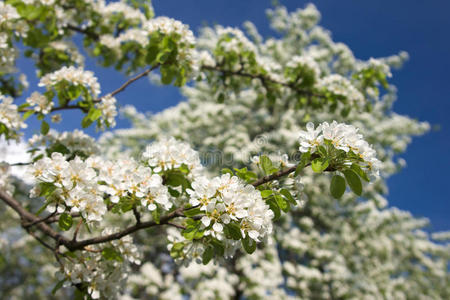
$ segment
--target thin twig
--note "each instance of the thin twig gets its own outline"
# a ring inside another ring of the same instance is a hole
[[[74,232],[72,240],[73,241],[75,242],[77,238],[77,236],[81,227],[82,223],[83,223],[83,219],[80,219]]]
[[[220,72],[225,75],[239,76],[254,79],[259,79],[263,85],[267,88],[266,83],[268,82],[274,84],[276,84],[287,87],[295,91],[300,94],[303,94],[320,98],[326,98],[324,95],[318,94],[311,91],[300,88],[293,83],[283,82],[273,79],[262,74],[253,74],[245,72],[241,69],[237,70],[222,69],[218,66],[202,65],[201,69],[212,71]]]
[[[57,211],[55,210],[56,211],[50,214],[45,217],[42,218],[29,223],[24,223],[23,226],[25,229],[42,222],[46,222],[47,221],[51,218],[56,215]]]

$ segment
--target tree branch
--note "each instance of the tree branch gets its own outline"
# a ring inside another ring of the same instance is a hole
[[[199,68],[206,70],[220,72],[225,75],[239,76],[254,79],[259,79],[265,87],[267,82],[274,84],[277,84],[282,86],[287,87],[297,92],[297,93],[320,98],[325,98],[325,96],[320,94],[315,93],[311,91],[300,88],[293,83],[283,82],[273,79],[262,74],[253,74],[245,72],[241,69],[236,71],[232,70],[222,69],[218,66],[203,65]]]
[[[147,75],[152,71],[154,70],[160,66],[159,64],[156,64],[143,72],[128,80],[117,89],[106,95],[114,96],[119,93],[126,89],[130,84]],[[100,102],[102,98],[106,97],[104,96],[100,98],[93,101],[96,102]]]

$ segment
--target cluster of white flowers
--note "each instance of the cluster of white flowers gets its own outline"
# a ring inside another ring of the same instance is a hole
[[[0,25],[3,25],[3,23],[11,22],[12,21],[20,18],[20,15],[18,14],[16,9],[12,6],[4,2],[0,2]]]
[[[3,124],[9,130],[15,132],[19,130],[27,127],[18,111],[17,105],[13,104],[13,98],[8,96],[2,95],[0,92],[0,124]]]
[[[80,255],[75,258],[60,260],[64,262],[63,269],[56,274],[60,280],[66,279],[64,286],[69,286],[73,284],[87,283],[88,294],[94,299],[98,299],[102,297],[110,299],[116,297],[124,289],[130,268],[129,265],[131,263],[139,265],[141,262],[141,256],[130,235],[123,238],[106,243],[90,246],[89,251],[82,251]],[[101,253],[104,248],[110,249],[120,255],[123,261],[104,258]],[[113,234],[119,230],[118,228],[108,228],[102,231],[102,236]]]
[[[27,98],[26,102],[30,104],[32,106],[34,106],[34,111],[39,113],[46,114],[50,113],[54,103],[45,96],[38,92],[33,92],[30,97]]]
[[[58,152],[52,153],[50,158],[46,157],[37,161],[29,168],[28,172],[38,183],[30,194],[35,197],[41,193],[41,182],[53,184],[56,188],[50,200],[49,210],[53,211],[57,207],[59,212],[65,211],[65,207],[73,213],[80,212],[89,221],[100,221],[106,212],[106,206],[103,200],[106,194],[112,203],[118,203],[123,197],[127,197],[147,208],[152,212],[159,207],[164,210],[168,210],[174,205],[167,188],[163,183],[162,177],[155,173],[170,168],[178,168],[185,164],[191,171],[189,176],[193,176],[202,169],[197,153],[185,143],[177,142],[173,139],[155,143],[148,147],[147,155],[144,155],[147,163],[151,163],[154,169],[141,165],[133,159],[119,159],[114,161],[106,160],[91,154],[96,154],[98,149],[90,147],[94,142],[79,134],[70,134],[66,133],[59,135],[51,132],[46,136],[35,136],[30,140],[30,144],[35,147],[41,145],[60,143],[68,148],[70,153],[65,156]],[[78,156],[69,161],[71,154],[88,154],[82,151],[89,151],[91,155],[84,161]],[[162,165],[158,155],[162,156],[166,163]],[[87,145],[87,150],[83,149],[82,145]]]
[[[54,41],[50,43],[49,42],[49,46],[54,49],[68,54],[71,60],[79,66],[83,66],[84,64],[84,56],[79,52],[77,47],[74,43],[67,41]]]
[[[3,73],[7,73],[12,72],[15,68],[14,64],[15,64],[16,57],[18,56],[18,52],[15,48],[10,46],[8,42],[8,35],[4,33],[0,33],[0,71]]]
[[[360,91],[346,78],[338,74],[333,74],[324,77],[319,80],[316,85],[318,89],[323,89],[332,93],[333,94],[345,97],[350,103],[360,104],[364,104],[364,97]]]
[[[248,236],[255,241],[258,242],[272,232],[272,223],[273,213],[265,203],[262,198],[260,192],[250,185],[244,184],[238,177],[225,174],[211,179],[204,177],[197,177],[192,184],[192,189],[187,190],[190,196],[189,203],[193,206],[200,206],[200,210],[205,213],[201,220],[204,226],[208,228],[212,225],[212,227],[205,232],[206,235],[210,234],[220,240],[224,239],[223,231],[223,227],[231,222],[238,223],[243,237]]]
[[[169,210],[172,206],[171,198],[168,192],[167,187],[163,185],[162,179],[160,175],[154,174],[150,168],[139,165],[132,159],[121,159],[117,161],[102,161],[98,157],[94,159],[89,158],[87,163],[91,163],[93,167],[99,168],[99,179],[107,184],[100,187],[103,191],[109,195],[112,203],[118,203],[121,197],[132,195],[132,198],[140,201],[142,205],[147,207],[151,211],[155,210],[158,204],[163,210]]]
[[[113,2],[106,4],[104,0],[99,1],[95,8],[96,11],[103,16],[106,21],[117,15],[121,15],[125,19],[130,22],[136,23],[137,22],[143,23],[146,19],[145,15],[139,10],[132,7],[124,2]]]
[[[158,32],[168,35],[177,34],[180,38],[180,43],[185,45],[190,46],[195,44],[195,38],[192,31],[190,30],[188,26],[177,20],[171,18],[165,17],[159,17],[152,19],[147,22],[143,25],[143,29],[148,31],[149,33]]]
[[[300,131],[300,136],[299,140],[300,144],[300,151],[304,153],[307,152],[314,153],[318,146],[325,145],[325,140],[329,140],[335,148],[347,152],[351,151],[363,159],[373,173],[378,174],[381,163],[376,157],[376,151],[363,139],[363,135],[358,133],[358,129],[352,125],[348,125],[343,123],[338,123],[334,121],[330,124],[325,122],[314,128],[314,124],[310,122],[306,124],[307,131]]]
[[[65,211],[64,205],[71,213],[80,213],[88,222],[97,221],[101,221],[103,216],[107,212],[107,207],[103,200],[103,192],[100,188],[98,181],[103,178],[97,178],[97,174],[89,162],[95,159],[90,158],[85,162],[78,157],[69,161],[60,153],[54,152],[50,157],[45,157],[39,160],[29,167],[28,173],[37,180],[38,183],[52,183],[56,188],[49,200],[48,210],[52,212],[56,209],[60,212]],[[30,191],[30,197],[36,197],[40,195],[42,190],[42,186],[38,184]]]
[[[105,123],[109,125],[109,127],[115,127],[116,123],[115,118],[118,114],[116,104],[116,98],[111,96],[109,94],[103,97],[102,97],[100,102],[95,106],[102,111],[101,119],[102,123]]]
[[[100,148],[93,138],[81,131],[76,129],[72,132],[65,132],[59,133],[51,129],[46,135],[33,135],[28,141],[29,146],[35,148],[41,148],[41,152],[35,154],[35,155],[44,154],[45,147],[50,147],[55,144],[61,144],[65,146],[71,153],[82,153],[86,156],[96,155],[100,154]]]
[[[189,171],[188,178],[192,178],[198,175],[202,172],[203,168],[201,164],[198,152],[192,149],[188,143],[180,141],[178,141],[171,137],[172,138],[162,138],[157,142],[152,144],[147,147],[142,155],[142,159],[151,167],[152,167],[154,172],[159,172],[182,167],[183,165],[187,167]]]
[[[42,87],[45,87],[49,90],[60,83],[65,81],[75,86],[83,86],[87,89],[89,89],[94,99],[100,94],[100,85],[97,79],[92,71],[86,71],[80,67],[76,68],[73,66],[67,67],[65,66],[60,69],[52,73],[47,74],[42,77],[38,85]]]
[[[315,78],[319,77],[321,73],[320,68],[316,61],[314,60],[312,56],[294,56],[287,64],[286,66],[290,68],[294,68],[301,67],[313,72]]]
[[[198,263],[202,263],[202,256],[206,248],[205,244],[200,241],[194,240],[187,240],[181,235],[180,231],[172,227],[167,229],[167,239],[168,241],[167,248],[170,252],[176,244],[182,243],[184,246],[182,250],[183,253],[176,259],[181,262],[185,265],[189,265],[193,260]]]
[[[233,37],[230,39],[222,39],[220,45],[228,52],[240,52],[243,50],[251,51],[256,53],[257,51],[256,47],[245,35],[240,29],[229,27],[224,28],[219,25],[216,29],[218,36],[223,37]]]
[[[169,36],[176,35],[176,39],[178,46],[178,55],[177,59],[180,61],[185,61],[192,65],[194,64],[194,52],[193,47],[195,44],[195,38],[193,33],[188,26],[174,19],[166,17],[157,17],[143,22],[141,28],[131,28],[126,30],[117,37],[115,37],[109,34],[101,36],[99,42],[103,45],[119,53],[121,52],[120,45],[127,42],[135,42],[143,47],[147,47],[150,41],[150,35],[155,32],[157,32]]]

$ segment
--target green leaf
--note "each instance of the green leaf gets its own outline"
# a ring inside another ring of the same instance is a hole
[[[287,189],[281,189],[280,192],[288,201],[294,205],[298,204],[297,203],[291,194]]]
[[[103,248],[101,253],[103,257],[107,260],[113,260],[121,262],[123,261],[123,259],[120,253],[113,248],[111,247],[105,247],[107,248]]]
[[[187,217],[192,217],[200,214],[203,212],[199,209],[201,208],[192,208],[188,209],[184,211],[184,215]]]
[[[191,219],[190,218],[190,222],[186,227],[186,229],[182,231],[183,236],[187,239],[189,240],[198,239],[202,237],[203,235],[203,231],[200,231],[201,222],[199,221],[195,221]]]
[[[88,115],[89,119],[93,121],[93,122],[100,118],[102,114],[102,111],[94,107],[91,107],[89,111],[87,117]]]
[[[243,247],[248,254],[252,254],[256,249],[256,242],[253,240],[247,235],[243,240],[242,238],[242,243]]]
[[[301,159],[295,171],[294,176],[298,176],[305,166],[309,163],[311,155],[310,152],[305,152],[307,153],[302,154]]]
[[[271,173],[273,169],[273,164],[269,157],[262,155],[260,158],[260,162],[263,172],[267,175],[271,174]]]
[[[157,208],[151,212],[152,217],[156,224],[159,224],[160,222],[160,213],[158,208]]]
[[[273,191],[271,190],[265,190],[261,191],[261,196],[264,198],[266,198],[273,194]]]
[[[214,254],[214,248],[210,246],[206,248],[203,254],[202,259],[203,264],[206,265],[209,263],[212,258]]]
[[[235,240],[240,240],[242,237],[240,227],[238,224],[231,222],[228,224],[227,224],[224,226],[224,230],[225,234]]]
[[[266,201],[266,202],[269,206],[269,208],[273,211],[274,215],[274,220],[276,220],[280,218],[281,214],[280,208],[276,202],[275,199],[272,198]]]
[[[223,243],[220,241],[216,239],[212,239],[211,242],[211,243],[214,247],[216,254],[221,257],[222,256],[224,255],[225,248]]]
[[[290,206],[289,202],[282,197],[283,196],[278,195],[274,195],[274,198],[276,202],[277,203],[279,208],[285,212],[289,212],[290,208]]]
[[[222,174],[227,174],[227,173],[231,175],[229,176],[234,176],[234,175],[231,169],[227,168],[223,168],[221,171]]]
[[[22,118],[24,119],[22,120],[27,120],[33,113],[34,115],[34,111],[32,110],[27,110],[29,111],[25,112]]]
[[[50,127],[49,124],[45,121],[43,121],[41,125],[40,132],[41,130],[41,134],[46,135],[49,131]]]
[[[364,180],[368,182],[370,181],[370,180],[367,174],[362,170],[360,166],[354,163],[353,163],[351,167],[352,170],[357,174]]]
[[[43,182],[39,184],[39,187],[40,191],[39,196],[43,197],[47,197],[51,195],[56,189],[57,187],[52,183],[47,182]]]
[[[59,219],[58,224],[61,229],[65,231],[69,230],[72,226],[73,224],[73,220],[71,215],[66,213],[64,213],[60,215]]]
[[[88,116],[90,115],[87,115],[82,119],[81,126],[82,124],[82,128],[86,128],[90,126],[94,121]]]
[[[334,175],[332,178],[330,186],[330,192],[333,197],[337,199],[341,198],[345,191],[346,187],[345,179],[342,176],[338,175]]]
[[[56,292],[63,287],[64,282],[68,279],[66,278],[64,278],[55,285],[51,292],[53,296],[54,295],[55,295]]]
[[[165,177],[165,184],[167,185],[176,187],[177,186],[182,186],[183,190],[189,187],[190,183],[189,182],[186,178],[184,174],[180,172],[172,171],[173,172],[168,172]]]
[[[327,168],[329,164],[328,159],[322,158],[317,158],[313,160],[311,164],[311,167],[314,172],[319,173],[323,172]]]
[[[46,148],[46,152],[48,155],[49,156],[54,152],[58,152],[62,154],[69,154],[70,152],[70,151],[66,146],[61,143],[57,142],[47,149]]]
[[[343,171],[345,178],[352,191],[359,196],[362,194],[362,184],[360,179],[358,175],[352,170],[348,169]]]

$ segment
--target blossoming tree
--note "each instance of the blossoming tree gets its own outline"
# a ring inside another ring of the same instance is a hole
[[[413,135],[422,134],[430,126],[391,112],[396,90],[388,81],[391,67],[399,67],[407,57],[405,53],[381,59],[357,60],[347,46],[332,40],[329,32],[317,25],[320,16],[313,4],[289,14],[282,6],[269,11],[272,26],[280,37],[263,39],[252,23],[245,23],[246,33],[236,28],[204,28],[198,38],[182,23],[166,17],[155,17],[149,2],[136,0],[108,3],[102,0],[7,0],[0,3],[0,134],[7,140],[19,140],[30,116],[41,122],[40,133],[27,141],[29,160],[18,163],[1,165],[0,188],[2,222],[0,240],[0,290],[7,297],[23,298],[28,295],[47,299],[69,294],[79,298],[168,299],[348,299],[432,299],[449,298],[448,245],[435,241],[448,239],[448,233],[433,234],[433,240],[423,229],[427,220],[413,218],[409,213],[387,207],[385,179],[405,164],[394,156],[404,150]],[[116,106],[122,91],[150,73],[159,84],[180,86],[188,101],[150,117],[127,105],[122,111],[133,123],[132,129],[108,131],[115,126]],[[115,90],[103,93],[94,72],[84,69],[84,51],[104,67],[113,67],[131,77]],[[107,132],[97,141],[82,131],[56,132],[57,123],[63,121],[59,111],[78,110],[83,113],[80,123],[83,128],[94,126]],[[25,75],[16,69],[16,60],[21,54],[33,60],[39,82],[22,104],[19,97],[28,86]],[[28,180],[8,175],[8,168],[26,167]],[[82,45],[72,40],[81,35]]]

